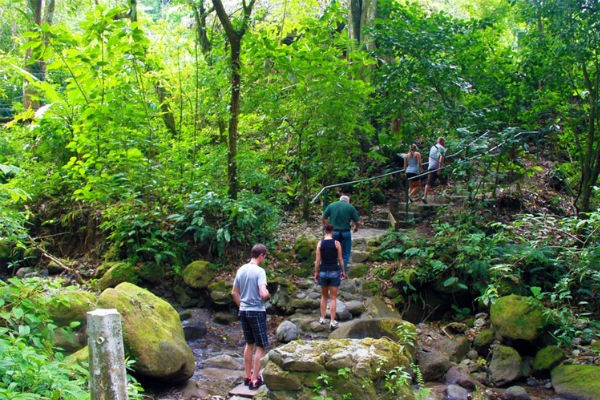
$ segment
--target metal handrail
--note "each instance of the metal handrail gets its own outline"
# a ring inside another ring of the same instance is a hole
[[[394,171],[373,177],[365,178],[353,181],[346,182],[330,185],[324,187],[315,195],[311,201],[313,204],[323,192],[329,189],[340,186],[344,186],[363,182],[381,178],[392,175],[404,172],[406,170],[404,168]],[[448,158],[453,157],[461,153],[464,149],[477,141],[489,133],[491,131],[487,131],[475,139],[465,146],[461,147],[461,149],[455,153],[448,156]],[[426,173],[420,174],[419,176],[425,175],[434,171],[429,171]],[[424,163],[421,165],[428,165],[428,162]]]
[[[389,176],[400,173],[405,172],[404,168],[384,174],[372,177],[346,182],[325,186],[315,195],[311,201],[311,204],[315,202],[322,193],[329,189],[336,187],[349,185],[364,182]],[[471,145],[490,133],[487,129],[485,132],[466,145],[461,147],[458,151],[445,157],[446,158],[451,158],[456,156],[461,153]],[[465,159],[468,161],[484,156],[484,155],[501,147],[505,144],[507,140],[504,141],[482,153],[474,155],[475,156]],[[441,170],[449,166],[443,166],[433,170],[429,170],[407,179],[411,180],[418,179],[422,177]],[[538,133],[538,131],[521,131],[513,137],[513,139],[525,134]],[[408,207],[408,187],[405,191],[405,196],[407,200],[407,209]],[[421,165],[428,165],[429,161],[425,163]]]

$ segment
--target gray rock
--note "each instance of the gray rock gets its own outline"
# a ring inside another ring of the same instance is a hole
[[[514,349],[507,346],[498,345],[493,348],[492,360],[489,365],[488,372],[490,380],[495,386],[503,386],[515,380],[521,376],[521,358],[518,352]]]
[[[469,400],[470,396],[469,391],[462,387],[457,385],[452,384],[447,386],[446,393],[446,400]]]
[[[278,341],[283,343],[287,343],[298,338],[299,334],[298,327],[293,323],[287,320],[279,325],[276,330],[276,336]]]
[[[362,301],[356,300],[352,300],[347,302],[346,303],[346,307],[348,311],[353,315],[351,316],[359,316],[365,309],[365,307]]]
[[[524,388],[520,386],[512,386],[505,390],[501,397],[502,400],[530,400],[530,396]]]
[[[471,391],[475,389],[477,385],[476,381],[469,375],[468,371],[464,371],[464,367],[456,367],[452,366],[446,373],[445,378],[445,384],[455,384],[460,386]]]
[[[442,352],[436,350],[424,351],[422,350],[418,352],[417,357],[418,363],[422,373],[423,377],[426,381],[436,381],[441,379],[447,372],[451,365],[448,355]]]
[[[231,356],[227,355],[217,355],[219,356],[212,357],[207,359],[203,362],[204,366],[208,367],[225,369],[234,370],[243,370],[243,364],[238,360]]]

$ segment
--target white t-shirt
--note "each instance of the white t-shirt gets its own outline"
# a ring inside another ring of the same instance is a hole
[[[240,311],[265,311],[265,307],[259,293],[259,285],[263,284],[266,285],[267,283],[265,270],[256,264],[248,263],[239,268],[236,274],[233,285],[240,288]]]
[[[439,144],[435,144],[437,145],[432,146],[429,153],[429,157],[428,170],[432,170],[437,169],[440,167],[440,158],[441,156],[445,156],[446,150],[446,148]]]

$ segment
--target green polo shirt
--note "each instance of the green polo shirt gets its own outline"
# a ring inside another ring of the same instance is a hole
[[[358,222],[360,218],[357,211],[354,206],[343,200],[339,200],[330,204],[325,210],[323,214],[323,217],[327,218],[335,230],[342,231],[351,229],[350,221]]]

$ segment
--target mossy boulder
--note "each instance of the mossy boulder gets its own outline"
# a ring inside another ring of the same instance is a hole
[[[225,305],[234,304],[231,294],[233,283],[229,281],[226,281],[221,279],[217,279],[216,281],[208,285],[210,293],[211,300],[216,304],[221,305]]]
[[[72,322],[78,322],[85,325],[88,310],[89,312],[96,308],[97,299],[95,294],[90,292],[79,289],[74,290],[68,290],[56,294],[57,299],[51,303],[48,309],[51,319],[59,326],[67,326]]]
[[[102,291],[108,288],[114,287],[123,282],[137,283],[138,279],[137,273],[133,265],[125,262],[110,262],[112,263],[107,263],[100,269],[104,270],[108,268],[100,278],[94,284],[95,289]]]
[[[351,263],[348,269],[348,277],[351,278],[360,278],[366,275],[366,274],[369,270],[369,266],[363,263],[359,263],[355,264]]]
[[[543,314],[544,308],[542,304],[537,300],[531,297],[526,297],[514,295],[499,298],[491,307],[490,312],[491,321],[495,330],[500,336],[510,339],[521,339],[527,341],[533,341],[542,333],[547,324],[546,319]]]
[[[310,234],[303,234],[296,238],[294,245],[294,251],[296,255],[296,260],[302,263],[314,262],[315,258],[315,254],[317,243],[319,239],[315,236]]]
[[[533,371],[538,372],[549,371],[561,363],[561,361],[565,359],[565,355],[563,350],[557,346],[553,345],[544,347],[537,352],[533,361]]]
[[[411,323],[398,318],[370,318],[366,319],[358,319],[349,321],[342,324],[334,331],[329,335],[330,339],[334,339],[349,338],[354,339],[373,338],[377,339],[385,337],[390,338],[395,341],[401,342],[408,351],[412,352],[416,351],[414,347],[415,343],[408,343],[406,338],[415,338],[417,334],[415,325]]]
[[[185,284],[194,289],[204,289],[208,288],[209,284],[213,282],[214,276],[214,270],[210,262],[202,260],[197,260],[187,265],[182,272],[182,277]]]
[[[473,347],[479,352],[485,354],[493,342],[494,338],[494,333],[493,329],[489,328],[484,328],[474,337],[473,342]]]
[[[127,353],[136,361],[133,367],[136,374],[143,377],[165,382],[181,382],[190,378],[193,374],[195,367],[194,355],[185,340],[183,328],[178,313],[171,305],[148,291],[130,283],[122,283],[113,289],[107,289],[99,296],[98,305],[103,308],[116,308],[121,315],[125,349]]]
[[[600,366],[590,365],[562,365],[554,368],[551,373],[551,377],[552,385],[557,394],[563,398],[593,400],[600,400]]]
[[[367,400],[388,400],[400,398],[410,400],[415,398],[410,384],[398,387],[395,394],[384,388],[387,373],[397,367],[409,368],[411,359],[404,355],[400,344],[387,338],[376,339],[368,338],[364,339],[331,339],[327,341],[308,341],[296,340],[272,350],[268,354],[263,372],[263,377],[268,388],[275,398],[304,399],[311,399],[315,397],[315,387],[321,388],[319,394],[324,398],[341,399],[352,393],[352,398]]]

